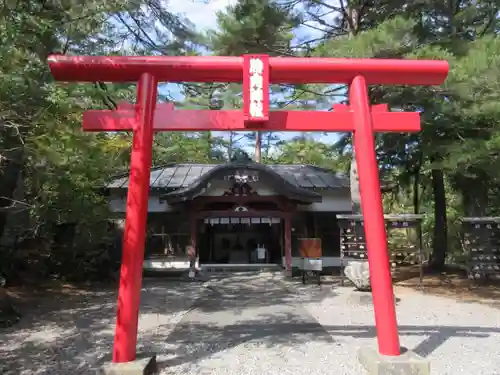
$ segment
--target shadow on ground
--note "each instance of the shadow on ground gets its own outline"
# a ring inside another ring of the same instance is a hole
[[[16,325],[0,331],[0,374],[48,374],[52,375],[72,373],[87,374],[109,357],[113,344],[116,308],[116,290],[93,290],[86,293],[73,295],[57,295],[55,299],[41,298],[36,305],[24,310],[22,320]],[[145,281],[141,297],[141,314],[139,322],[140,333],[138,347],[147,350],[149,343],[141,339],[143,335],[159,335],[163,338],[173,330],[172,317],[184,311],[199,296],[200,284],[190,283]]]
[[[332,355],[335,355],[335,347],[347,341],[355,347],[357,339],[372,339],[375,346],[376,331],[374,325],[322,326],[295,300],[276,289],[254,290],[246,284],[243,297],[237,286],[225,285],[220,290],[217,286],[211,287],[211,295],[196,304],[196,308],[187,313],[167,339],[169,349],[166,354],[168,358],[159,364],[163,368],[182,365],[188,363],[192,364],[222,352],[251,342],[270,347],[278,346],[286,348],[307,342],[322,342],[332,347]],[[426,357],[451,338],[486,338],[500,334],[500,328],[452,326],[407,326],[399,326],[401,336],[414,336],[421,337],[420,343],[412,349],[420,355]],[[275,306],[294,305],[295,310],[291,313],[278,309],[271,313],[259,314],[259,303],[263,303],[260,308],[274,304]],[[232,312],[235,316],[224,315],[220,312],[225,309]],[[256,317],[249,317],[248,312],[252,308]]]
[[[346,326],[322,326],[306,313],[291,293],[285,293],[277,287],[253,286],[246,283],[244,277],[232,285],[227,283],[222,290],[216,283],[225,277],[221,275],[207,291],[201,292],[201,283],[194,283],[156,280],[145,282],[141,302],[140,333],[138,347],[140,352],[152,352],[167,355],[161,366],[172,366],[189,362],[194,362],[218,352],[252,341],[269,346],[292,346],[305,341],[321,341],[332,346],[332,355],[335,355],[335,344],[342,338],[371,338],[375,338],[375,329],[372,325]],[[39,305],[29,311],[25,311],[22,321],[14,327],[0,331],[0,371],[1,375],[20,374],[57,375],[62,374],[88,374],[109,358],[114,334],[116,295],[115,290],[96,290],[82,295],[63,296],[50,300],[41,300]],[[401,335],[422,336],[422,341],[414,350],[425,357],[451,337],[488,337],[492,334],[500,334],[500,328],[437,326],[400,326]],[[316,293],[311,293],[309,303],[335,294],[331,287]],[[173,317],[182,315],[196,299],[198,301],[190,312],[184,316],[178,325]],[[282,308],[287,305],[294,305],[295,313],[291,314]]]
[[[306,323],[298,321],[296,317],[280,317],[278,322],[275,315],[271,317],[262,317],[262,321],[254,322],[244,322],[219,327],[203,324],[180,324],[166,340],[174,347],[166,353],[169,358],[159,363],[161,368],[196,362],[221,352],[252,341],[271,347],[276,346],[289,347],[309,341],[321,341],[332,346],[331,356],[335,356],[335,346],[346,338],[358,339],[363,338],[373,338],[375,346],[375,326],[350,326],[346,327],[334,326],[321,326],[317,323]],[[437,326],[400,326],[400,332],[401,336],[415,336],[422,337],[422,341],[414,348],[409,348],[425,358],[451,338],[486,338],[493,334],[500,334],[500,328]]]
[[[56,375],[72,372],[86,374],[110,358],[114,334],[117,295],[115,287],[103,287],[99,289],[86,290],[82,293],[46,293],[29,306],[21,306],[22,319],[19,323],[6,329],[0,329],[0,371],[1,375],[31,373]],[[184,313],[204,291],[202,285],[206,279],[193,282],[188,282],[169,279],[156,278],[144,280],[141,301],[138,350],[145,352],[162,352],[165,348],[165,340],[177,322],[173,318]],[[235,298],[231,307],[236,315],[240,311],[253,305],[263,306],[286,303],[289,296],[283,293],[267,294],[260,290],[254,290],[255,296],[243,304]],[[202,304],[198,306],[206,312],[228,309],[227,305]],[[220,275],[209,278],[216,282],[224,279],[225,275]],[[237,296],[239,288],[236,284],[233,293]],[[242,277],[252,278],[257,275],[253,273]],[[207,298],[215,298],[210,292]]]
[[[500,328],[485,327],[451,326],[415,326],[403,325],[398,327],[401,336],[418,336],[423,338],[421,342],[414,348],[409,348],[421,356],[426,357],[442,345],[449,339],[458,337],[463,338],[487,338],[494,334],[500,334]],[[352,326],[343,327],[329,326],[324,327],[334,339],[338,337],[367,338],[376,338],[376,333],[375,326]]]
[[[174,347],[167,353],[168,359],[159,363],[160,368],[181,365],[185,363],[193,363],[217,353],[251,342],[268,347],[292,347],[307,341],[321,341],[327,343],[334,344],[334,340],[319,323],[303,321],[296,316],[289,320],[284,316],[271,315],[269,316],[260,316],[258,321],[216,326],[209,324],[180,324],[166,340]]]

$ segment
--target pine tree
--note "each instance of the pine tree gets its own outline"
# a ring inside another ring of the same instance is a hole
[[[218,24],[219,30],[210,32],[211,47],[214,53],[220,55],[240,55],[250,53],[262,53],[274,56],[285,56],[293,54],[291,43],[293,36],[293,30],[299,23],[299,17],[291,13],[289,9],[281,6],[278,1],[266,0],[240,0],[233,6],[229,6],[225,11],[218,14]],[[264,156],[268,155],[271,144],[276,141],[272,134],[268,135],[261,132],[255,132],[247,138],[255,144],[255,160],[260,163],[262,159],[262,142],[263,138],[267,141]],[[278,87],[271,87],[271,92],[278,92],[282,90]]]
[[[472,155],[469,148],[459,155],[467,155],[466,169],[463,164],[457,169],[456,157],[451,157],[451,149],[455,153],[465,143],[462,134],[473,134],[485,143],[485,139],[491,139],[491,132],[470,132],[466,129],[484,127],[484,111],[480,117],[471,117],[469,99],[459,93],[465,87],[474,87],[470,81],[474,74],[470,74],[468,80],[464,77],[459,86],[454,84],[454,71],[463,64],[471,64],[466,69],[470,72],[480,62],[484,64],[478,75],[496,74],[491,68],[496,54],[494,41],[480,43],[490,52],[480,54],[475,48],[475,57],[462,58],[474,44],[470,42],[489,34],[496,36],[498,7],[495,1],[475,1],[439,2],[403,4],[394,12],[403,16],[382,23],[374,29],[364,29],[364,24],[354,38],[340,37],[326,42],[316,50],[317,55],[326,56],[359,57],[438,58],[451,61],[452,71],[445,87],[414,88],[408,87],[371,87],[370,92],[372,103],[387,102],[394,108],[412,111],[422,111],[423,132],[410,135],[382,134],[377,137],[377,150],[383,172],[398,179],[396,186],[408,186],[413,179],[414,206],[416,210],[422,201],[418,198],[419,186],[424,180],[430,182],[433,193],[433,205],[423,206],[424,211],[434,209],[433,229],[433,251],[430,262],[437,269],[444,267],[448,246],[447,229],[449,221],[446,195],[450,187],[449,181],[460,181],[468,191],[463,197],[470,196],[471,188],[484,191],[484,182],[491,181],[475,161],[481,160],[474,157],[484,151],[484,155],[495,155],[495,151],[474,145],[476,151]],[[474,97],[475,108],[486,98]],[[483,82],[485,88],[495,83],[495,79],[489,79],[489,83]],[[443,168],[451,162],[454,170]],[[370,13],[366,13],[364,19],[369,22]]]

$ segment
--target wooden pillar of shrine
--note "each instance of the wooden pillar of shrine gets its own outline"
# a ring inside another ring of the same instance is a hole
[[[292,233],[291,216],[287,214],[284,219],[284,240],[285,262],[285,276],[290,277],[292,276],[292,250],[291,231]]]
[[[197,224],[198,220],[196,215],[191,215],[190,224],[190,244],[188,248],[188,256],[190,265],[190,269],[189,276],[193,278],[196,274],[196,261],[198,252],[197,249]]]

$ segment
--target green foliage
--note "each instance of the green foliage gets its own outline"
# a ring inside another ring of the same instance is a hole
[[[361,8],[351,2],[343,2],[346,10],[342,15],[349,25],[340,35],[323,41],[314,51],[317,56],[428,59],[443,59],[449,61],[451,67],[449,79],[443,87],[418,88],[408,87],[370,87],[370,95],[373,103],[386,102],[393,108],[421,112],[423,131],[415,135],[382,134],[377,136],[377,152],[383,175],[399,187],[397,193],[398,210],[412,211],[416,209],[434,216],[429,224],[440,227],[432,235],[433,256],[443,258],[442,253],[446,251],[446,227],[443,222],[448,221],[450,242],[456,246],[454,227],[458,215],[486,215],[496,211],[499,201],[492,186],[498,178],[497,101],[498,71],[497,2],[485,1],[478,2],[466,1],[449,2],[439,1],[431,3],[394,4],[389,18],[384,13],[387,9]],[[350,137],[345,134],[337,144],[341,151],[349,151]],[[445,174],[445,187],[438,188],[442,182],[434,179],[438,170]],[[358,16],[355,23],[349,14]],[[444,189],[445,196],[435,195]],[[420,199],[409,198],[419,193]],[[381,21],[375,26],[374,19]]]
[[[277,163],[290,164],[308,164],[326,168],[336,171],[345,171],[348,169],[347,165],[348,159],[340,157],[331,146],[316,140],[312,136],[304,135],[288,141],[281,143],[275,155],[275,160]]]
[[[212,50],[222,55],[240,55],[246,53],[263,53],[280,56],[290,54],[293,35],[292,30],[299,25],[299,18],[292,14],[289,9],[282,7],[277,1],[269,0],[240,0],[234,6],[230,6],[223,12],[217,13],[218,25],[221,31],[211,31],[209,35],[212,45]]]
[[[10,250],[13,243],[35,241],[46,259],[45,266],[60,277],[85,278],[112,270],[111,249],[119,234],[103,225],[110,216],[105,199],[97,189],[111,176],[128,168],[131,138],[129,134],[92,134],[80,132],[82,111],[89,108],[112,108],[118,101],[135,99],[135,88],[130,85],[79,85],[54,83],[48,72],[46,58],[50,53],[87,54],[187,55],[200,54],[199,45],[218,55],[240,55],[244,53],[265,53],[276,56],[362,57],[449,60],[451,69],[448,81],[441,87],[369,87],[372,103],[388,103],[393,110],[421,111],[423,130],[417,134],[379,134],[375,140],[382,176],[397,188],[385,197],[386,211],[401,212],[418,210],[425,214],[424,232],[426,244],[442,252],[447,223],[449,244],[457,248],[458,218],[463,215],[499,215],[500,139],[499,133],[500,44],[498,36],[498,2],[490,0],[415,2],[397,1],[324,1],[240,0],[218,15],[218,30],[198,34],[190,21],[169,11],[168,2],[156,0],[94,0],[84,3],[28,0],[9,7],[10,1],[0,11],[0,104],[0,242]],[[203,133],[156,134],[153,156],[155,164],[190,162],[219,163],[229,160],[236,153],[249,147],[262,151],[262,162],[311,164],[341,171],[349,170],[351,135],[342,135],[337,145],[329,145],[305,134],[286,142],[276,133]],[[272,85],[272,107],[289,109],[328,108],[334,103],[346,100],[346,87],[339,85],[310,85],[282,86]],[[215,97],[226,109],[241,108],[241,84],[185,84],[179,105],[188,108],[209,108]],[[302,31],[315,29],[315,36],[295,35],[299,27]],[[62,240],[56,233],[69,232]],[[435,192],[444,189],[444,198]],[[436,180],[441,173],[445,182]]]
[[[125,85],[112,85],[102,88],[92,85],[65,85],[53,82],[48,71],[46,57],[53,52],[91,54],[115,54],[122,49],[118,41],[124,36],[119,33],[128,26],[115,20],[144,17],[145,7],[139,2],[97,0],[78,5],[74,3],[36,1],[18,2],[16,7],[4,7],[0,15],[0,51],[5,58],[0,61],[0,224],[1,252],[19,258],[10,248],[25,249],[33,241],[39,244],[40,253],[45,253],[44,260],[37,267],[43,273],[78,280],[91,278],[92,274],[104,276],[114,271],[117,265],[103,259],[110,257],[110,249],[114,234],[108,230],[109,213],[106,200],[98,191],[107,179],[128,165],[130,152],[130,136],[125,134],[94,134],[81,132],[81,115],[86,108],[101,108],[112,101],[129,100],[135,96],[133,87]],[[180,20],[173,18],[169,21],[163,18],[163,25],[171,24],[176,36],[183,27]],[[65,228],[66,236],[61,240],[57,228]],[[2,269],[8,261],[2,256]],[[162,17],[168,13],[162,10]]]
[[[401,17],[397,17],[381,23],[376,29],[361,32],[354,37],[351,35],[347,35],[327,41],[319,46],[315,51],[315,55],[321,57],[350,57],[354,58],[391,57],[401,56],[415,49],[418,43],[418,39],[413,32],[416,24],[414,21]]]

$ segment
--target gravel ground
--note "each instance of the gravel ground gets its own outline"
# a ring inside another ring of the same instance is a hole
[[[186,314],[168,339],[170,353],[159,360],[162,368],[161,374],[229,374],[233,375],[248,374],[270,375],[283,374],[298,374],[321,375],[333,373],[338,374],[360,375],[364,372],[358,363],[348,358],[345,346],[339,345],[323,327],[302,307],[300,302],[280,285],[271,281],[269,276],[234,275],[231,277],[213,282],[209,288],[211,293]]]
[[[361,375],[365,373],[357,362],[356,355],[358,347],[376,344],[370,294],[353,292],[351,287],[305,285],[285,281],[276,274],[234,274],[230,276],[213,278],[202,288],[200,283],[165,281],[147,282],[143,290],[139,333],[139,351],[157,353],[162,374],[220,374],[309,374]],[[0,331],[0,374],[33,374],[42,375],[91,374],[95,368],[109,359],[113,337],[116,297],[114,292],[103,291],[86,296],[45,302],[34,312],[9,330]],[[432,373],[438,375],[500,375],[500,310],[483,305],[427,295],[405,289],[396,289],[402,345],[431,359]]]
[[[96,369],[106,361],[110,360],[115,324],[116,291],[107,291],[93,292],[83,296],[71,296],[57,300],[42,300],[37,309],[24,316],[20,323],[6,330],[0,330],[0,374],[5,375],[45,375],[94,374]],[[201,283],[184,282],[165,280],[146,280],[142,289],[141,304],[141,313],[139,323],[139,351],[165,352],[165,339],[202,292]]]
[[[397,312],[400,334],[401,345],[406,347],[431,360],[431,373],[438,375],[500,375],[500,311],[492,307],[476,303],[459,302],[450,298],[433,296],[405,288],[396,288]],[[356,292],[350,287],[305,285],[287,282],[297,294],[297,299],[303,302],[303,306],[323,327],[342,348],[344,352],[354,357],[358,346],[376,345],[372,303],[370,294]],[[349,371],[339,372],[350,375]]]

